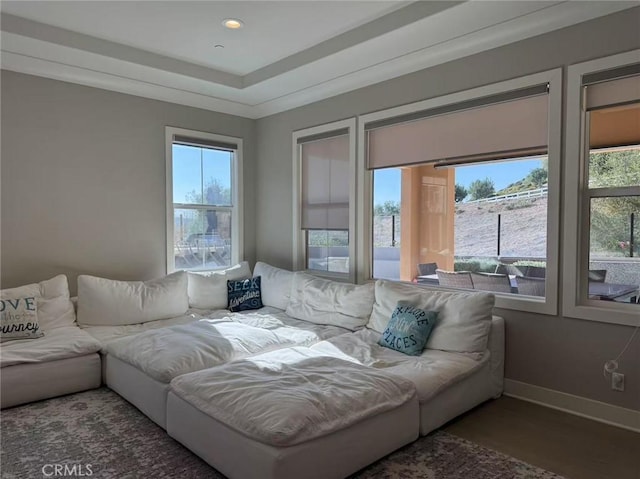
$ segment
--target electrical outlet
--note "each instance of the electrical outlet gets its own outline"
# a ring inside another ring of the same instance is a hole
[[[624,374],[620,373],[615,373],[615,371],[612,375],[612,379],[611,386],[613,390],[622,391],[624,391],[625,381],[625,379]]]

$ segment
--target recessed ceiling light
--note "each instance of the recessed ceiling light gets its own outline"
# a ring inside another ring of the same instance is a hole
[[[232,18],[228,18],[224,20],[223,20],[222,24],[227,28],[232,29],[238,29],[242,28],[244,24],[241,20]]]

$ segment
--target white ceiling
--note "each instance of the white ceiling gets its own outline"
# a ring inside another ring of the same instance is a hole
[[[253,118],[262,117],[414,71],[638,5],[638,1],[448,1],[444,2],[356,1],[235,1],[3,1],[0,6],[2,13],[2,68]],[[234,31],[223,28],[221,21],[229,16],[245,21],[245,28]]]

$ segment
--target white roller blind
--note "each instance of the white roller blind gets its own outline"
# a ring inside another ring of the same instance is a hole
[[[308,142],[301,142],[301,168],[302,172],[301,185],[301,227],[305,229],[328,230],[349,230],[349,135],[341,135]]]
[[[626,104],[640,101],[640,75],[627,77],[593,84],[587,86],[586,101],[586,109],[591,110],[606,107]]]
[[[447,113],[429,116],[413,121],[395,124],[370,130],[368,134],[368,168],[373,169],[443,161],[471,159],[479,161],[513,158],[542,154],[546,154],[548,141],[548,94],[544,93]]]

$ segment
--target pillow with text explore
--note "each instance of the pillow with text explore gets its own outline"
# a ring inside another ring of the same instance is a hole
[[[389,322],[378,343],[380,345],[408,355],[417,356],[422,353],[429,337],[437,321],[438,313],[434,311],[426,311],[403,303],[399,303],[392,314]]]
[[[10,290],[8,295],[4,290],[0,298],[0,342],[22,339],[35,339],[43,336],[38,320],[37,313],[37,303],[40,293],[38,286],[34,284],[27,287],[17,288]],[[19,295],[11,294],[11,291],[21,290]]]
[[[375,284],[375,298],[371,315],[367,327],[381,333],[386,329],[392,314],[399,302],[403,302],[424,310],[438,312],[438,321],[427,342],[426,348],[455,352],[482,353],[486,351],[495,298],[493,294],[484,292],[455,293],[432,290],[413,284],[378,279]]]
[[[261,295],[261,276],[242,280],[231,280],[227,282],[228,296],[228,308],[231,312],[235,312],[259,309],[263,307]]]

